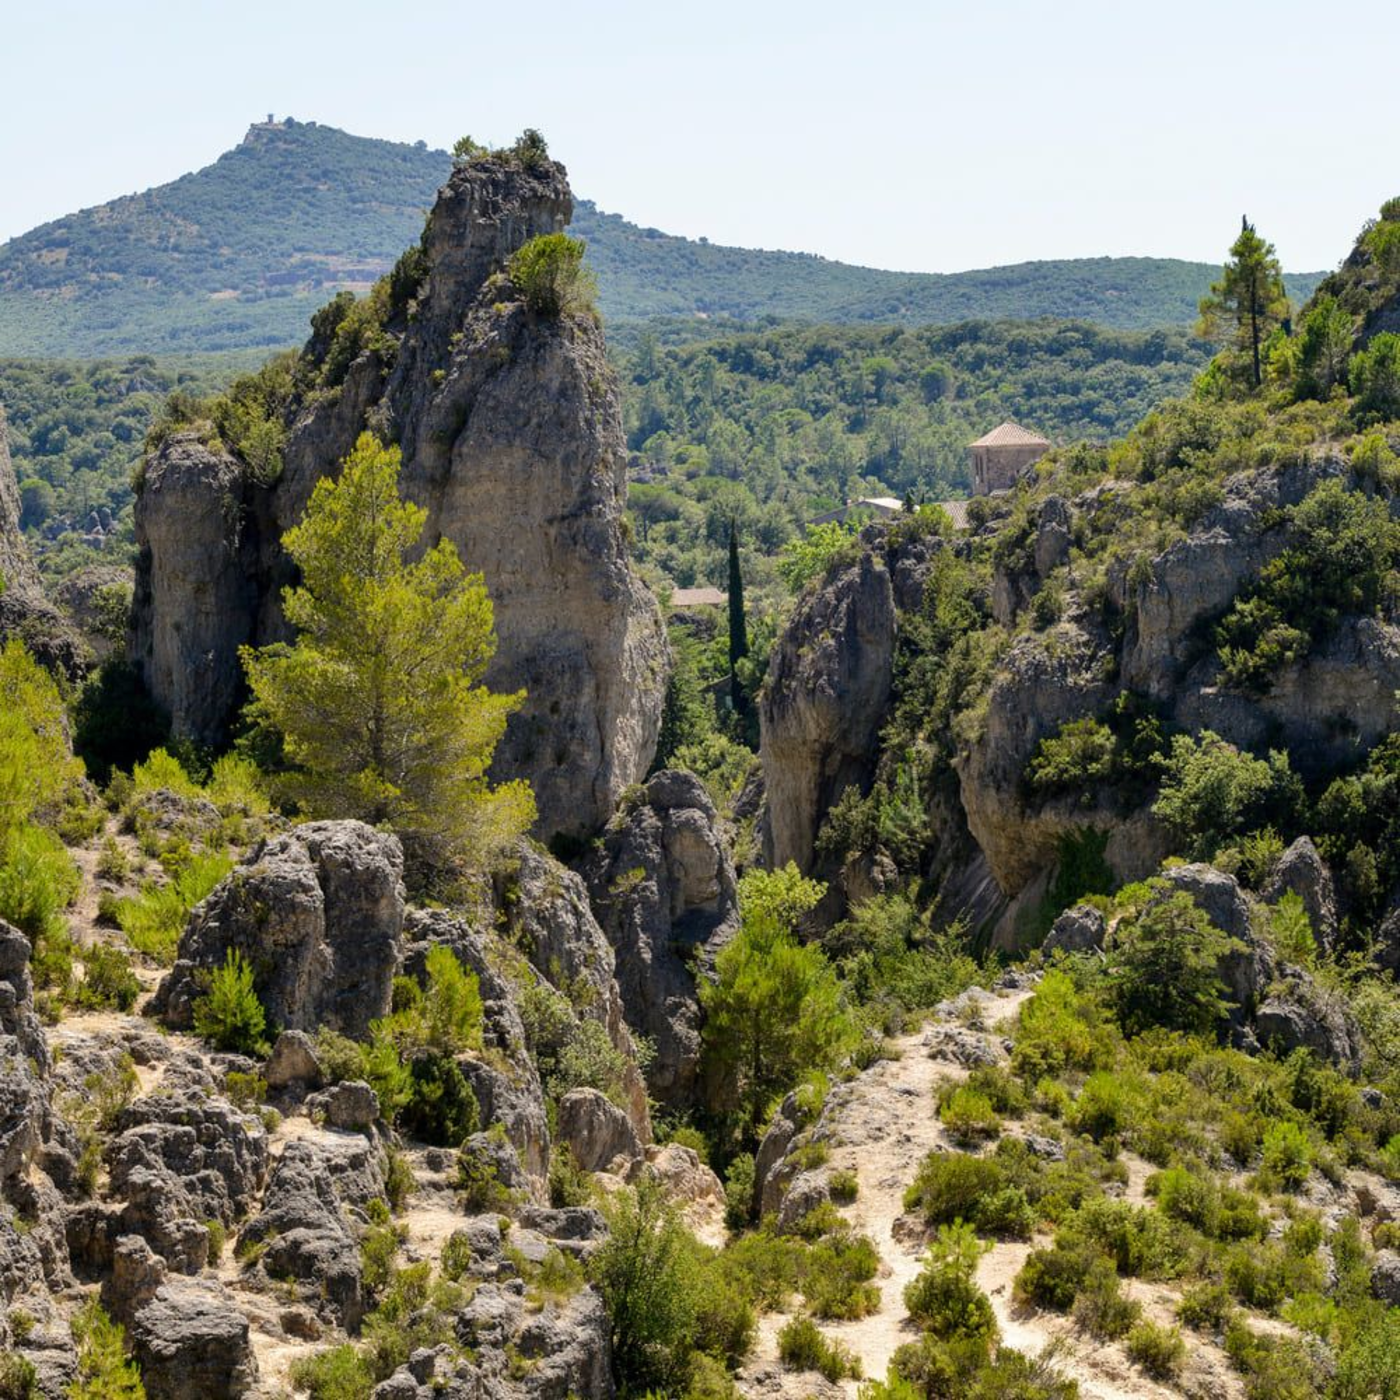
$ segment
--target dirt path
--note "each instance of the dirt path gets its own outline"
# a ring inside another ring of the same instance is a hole
[[[919,1272],[924,1249],[921,1233],[905,1218],[903,1195],[923,1157],[936,1147],[952,1148],[934,1109],[934,1087],[938,1080],[966,1077],[967,1069],[936,1046],[939,1039],[934,1026],[925,1026],[890,1042],[893,1058],[879,1061],[840,1091],[840,1103],[824,1115],[823,1124],[832,1127],[830,1167],[855,1171],[860,1186],[856,1201],[841,1211],[855,1229],[871,1237],[881,1255],[880,1306],[870,1315],[856,1321],[821,1323],[823,1333],[845,1345],[860,1361],[865,1378],[883,1378],[895,1350],[919,1334],[903,1307],[904,1288]],[[770,1314],[761,1319],[753,1360],[745,1370],[763,1381],[753,1387],[772,1391],[778,1364],[777,1334],[788,1317]],[[1016,990],[985,998],[981,1018],[991,1032],[1012,1017],[1031,991]],[[793,1394],[835,1390],[813,1376],[801,1376]],[[855,1396],[857,1383],[851,1380],[842,1385],[848,1395]]]

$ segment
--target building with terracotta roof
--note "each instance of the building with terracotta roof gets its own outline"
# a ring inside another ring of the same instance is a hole
[[[970,445],[974,494],[983,495],[1012,488],[1020,478],[1052,446],[1048,440],[1008,420]]]

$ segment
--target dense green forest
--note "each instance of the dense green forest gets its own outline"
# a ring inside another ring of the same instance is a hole
[[[635,336],[618,355],[633,468],[631,495],[636,552],[658,583],[722,583],[729,521],[736,520],[759,583],[772,575],[766,562],[810,517],[855,494],[896,494],[938,500],[967,493],[967,443],[1006,417],[1021,420],[1057,441],[1116,437],[1163,399],[1182,392],[1205,360],[1205,348],[1178,329],[1141,333],[1104,330],[1083,324],[1045,321],[1029,324],[983,322],[922,329],[782,326],[695,343],[674,343],[675,323]],[[110,547],[129,543],[130,480],[152,417],[171,390],[214,391],[259,360],[259,352],[163,359],[140,355],[107,362],[0,360],[0,401],[7,409],[27,528],[46,572],[61,574],[90,556],[76,538],[92,512],[106,509],[118,522]]]
[[[635,458],[630,501],[639,558],[679,585],[724,582],[724,550],[730,521],[737,521],[751,556],[771,556],[812,517],[852,497],[875,494],[938,501],[968,494],[968,443],[1009,417],[1059,442],[1117,438],[1160,402],[1184,392],[1207,358],[1206,348],[1183,331],[1117,332],[1076,322],[980,322],[916,329],[787,326],[698,344],[668,346],[644,334],[623,357],[626,425]]]
[[[429,148],[353,136],[333,128],[289,120],[252,126],[242,143],[209,166],[160,187],[68,215],[0,246],[0,354],[62,356],[189,353],[290,345],[304,339],[310,316],[335,288],[371,284],[417,236],[437,190],[451,170],[451,156]],[[1044,262],[944,275],[896,273],[857,267],[804,254],[723,247],[643,228],[580,200],[572,230],[587,241],[605,318],[616,323],[661,316],[685,317],[694,332],[713,316],[751,320],[767,316],[844,323],[944,324],[974,318],[1082,317],[1107,326],[1142,329],[1191,321],[1216,269],[1182,260],[1134,258]],[[1294,300],[1304,299],[1321,274],[1299,274],[1287,279]]]

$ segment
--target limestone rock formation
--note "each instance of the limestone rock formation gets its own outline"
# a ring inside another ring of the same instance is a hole
[[[280,591],[292,576],[279,539],[300,517],[317,479],[333,473],[367,425],[403,449],[402,490],[428,510],[428,539],[448,537],[471,569],[482,571],[493,601],[499,647],[485,680],[495,690],[527,693],[497,753],[496,774],[530,779],[536,793],[541,837],[588,835],[606,820],[624,789],[644,776],[654,750],[668,661],[657,605],[629,566],[623,533],[625,450],[617,385],[597,323],[587,316],[540,317],[529,311],[502,274],[508,257],[528,239],[564,228],[573,205],[563,166],[491,159],[460,165],[442,191],[424,235],[421,258],[426,270],[411,311],[397,306],[378,345],[334,373],[324,368],[328,343],[308,345],[308,365],[331,383],[288,411],[284,470],[274,485],[259,484],[232,456],[176,434],[151,459],[136,509],[140,555],[131,648],[155,697],[170,710],[177,736],[203,739],[223,733],[240,690],[236,646],[284,638]]]
[[[324,1026],[363,1038],[372,1020],[388,1012],[393,980],[402,962],[400,939],[404,919],[403,859],[398,840],[354,820],[309,823],[263,843],[195,910],[182,937],[175,965],[161,984],[152,1006],[171,1026],[190,1026],[203,975],[223,963],[230,949],[240,952],[254,968],[255,986],[271,1024],[285,1029],[314,1031]]]
[[[655,1050],[647,1072],[649,1090],[661,1102],[681,1108],[693,1100],[699,1064],[701,1018],[696,981],[712,967],[714,956],[739,926],[734,866],[712,803],[702,784],[691,774],[664,770],[651,778],[635,801],[620,810],[603,834],[601,846],[582,868],[598,919],[615,952],[617,980],[628,1025],[650,1039]]]
[[[619,1156],[631,1161],[641,1157],[641,1145],[626,1115],[597,1090],[582,1087],[569,1092],[558,1102],[559,1139],[568,1145],[579,1167],[589,1172],[603,1170]]]
[[[824,814],[848,786],[867,789],[873,776],[878,734],[889,702],[896,633],[896,607],[890,572],[883,557],[867,549],[856,562],[804,596],[772,654],[760,703],[761,751],[767,798],[766,856],[773,866],[793,861],[805,872],[811,869],[815,839]]]
[[[243,681],[237,648],[254,639],[256,539],[246,520],[251,485],[241,464],[223,448],[207,446],[196,433],[178,433],[168,439],[145,467],[135,517],[138,561],[129,654],[156,700],[169,714],[174,733],[198,743],[213,744],[223,739],[231,707]]]

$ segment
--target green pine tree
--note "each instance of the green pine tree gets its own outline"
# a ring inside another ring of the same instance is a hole
[[[452,543],[444,538],[411,564],[408,558],[420,540],[427,512],[399,498],[400,453],[363,434],[338,478],[318,481],[304,519],[283,538],[303,581],[283,594],[286,616],[298,634],[295,642],[241,652],[253,694],[253,718],[281,736],[292,770],[285,785],[307,816],[357,818],[391,827],[447,858],[480,860],[528,827],[534,816],[533,794],[523,781],[490,787],[486,775],[496,746],[524,696],[495,694],[478,684],[495,650],[492,606],[481,575],[467,575]]]
[[[1261,345],[1271,330],[1288,318],[1289,306],[1281,268],[1273,246],[1260,237],[1246,217],[1242,222],[1242,231],[1230,249],[1230,258],[1207,297],[1200,302],[1200,333],[1208,340],[1219,341],[1231,335],[1236,349],[1249,354],[1252,385],[1257,389],[1262,383]]]
[[[742,573],[739,556],[737,523],[731,519],[728,540],[728,623],[729,639],[728,656],[731,698],[736,715],[743,716],[747,704],[747,697],[738,678],[738,663],[748,655],[749,649]]]

